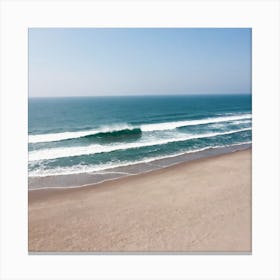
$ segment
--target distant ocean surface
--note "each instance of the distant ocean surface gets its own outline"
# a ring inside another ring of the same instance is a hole
[[[28,169],[30,178],[34,177],[59,176],[70,174],[90,173],[98,175],[113,173],[122,173],[125,167],[137,164],[152,164],[156,161],[179,157],[183,155],[229,147],[236,149],[251,144],[252,134],[251,95],[193,95],[189,96],[151,96],[117,97],[33,98],[29,98],[29,158]]]

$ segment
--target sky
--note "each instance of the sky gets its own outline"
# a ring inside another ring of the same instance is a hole
[[[121,95],[156,95],[201,94],[230,94],[251,93],[251,28],[245,28],[107,28],[29,28],[29,97],[88,96]]]

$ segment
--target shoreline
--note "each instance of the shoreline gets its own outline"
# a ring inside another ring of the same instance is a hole
[[[29,192],[29,252],[176,252],[251,252],[251,149],[200,159],[178,164],[143,174],[139,174],[80,188],[44,189]]]
[[[164,157],[165,158],[156,159],[150,162],[137,163],[119,167],[109,168],[103,171],[81,173],[75,174],[52,175],[46,176],[28,177],[28,191],[31,191],[47,189],[64,189],[81,188],[93,185],[97,185],[108,181],[112,181],[131,176],[148,173],[170,167],[178,164],[190,162],[206,158],[233,153],[234,152],[251,149],[252,145],[251,143],[244,143],[228,146],[211,148],[200,151],[188,152],[177,155]],[[102,178],[98,180],[98,176]]]

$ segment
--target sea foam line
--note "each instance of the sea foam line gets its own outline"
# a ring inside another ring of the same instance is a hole
[[[146,147],[158,145],[162,145],[174,142],[179,142],[196,139],[212,137],[231,134],[246,131],[250,131],[252,128],[243,128],[245,129],[233,130],[225,132],[213,133],[201,134],[184,136],[173,138],[142,142],[130,143],[125,144],[107,145],[101,145],[95,144],[87,146],[69,147],[59,148],[45,149],[37,150],[29,152],[29,161],[34,161],[55,159],[67,157],[70,157],[86,155],[90,155],[107,152],[113,152],[113,151],[130,149]]]
[[[87,173],[92,173],[96,172],[98,174],[117,173],[121,173],[117,171],[113,171],[105,172],[103,171],[109,170],[120,167],[126,167],[132,165],[140,164],[145,163],[150,163],[159,160],[181,156],[181,155],[194,153],[204,151],[209,149],[213,149],[231,147],[249,144],[253,143],[250,141],[246,142],[239,142],[231,145],[227,145],[207,146],[203,148],[192,150],[182,152],[169,155],[153,157],[146,157],[141,160],[131,161],[126,161],[115,163],[110,163],[98,165],[77,165],[70,167],[58,167],[54,169],[38,169],[34,171],[29,172],[29,177],[42,177],[62,175],[78,174]],[[163,166],[157,166],[160,168]],[[131,175],[128,172],[127,175]]]
[[[101,133],[112,132],[126,130],[130,130],[134,129],[139,128],[144,132],[158,131],[169,130],[175,129],[181,127],[198,125],[223,122],[239,120],[248,119],[253,116],[250,114],[244,114],[240,115],[228,116],[210,118],[195,120],[190,120],[171,122],[160,123],[150,124],[144,124],[139,126],[141,127],[134,126],[127,124],[118,124],[107,126],[102,126],[101,128],[94,130],[90,130],[71,132],[66,132],[45,134],[29,135],[29,143],[34,143],[53,142],[78,138]]]
[[[200,125],[204,124],[217,123],[229,121],[241,120],[251,118],[251,114],[243,114],[245,115],[229,116],[219,117],[202,119],[198,120],[191,120],[181,121],[171,122],[161,123],[142,125],[140,130],[145,131],[155,131],[170,130],[181,127],[190,126]]]
[[[127,129],[133,129],[133,126],[125,124],[115,124],[117,125],[103,126],[97,130],[87,130],[83,131],[69,132],[53,133],[47,134],[29,135],[29,143],[38,143],[49,142],[53,142],[72,139],[84,137],[86,136],[109,132],[119,131]]]

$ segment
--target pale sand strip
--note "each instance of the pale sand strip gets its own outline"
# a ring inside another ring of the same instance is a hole
[[[166,251],[191,252],[251,252],[251,150],[247,150],[181,164],[144,174],[119,179],[90,187],[78,188],[67,190],[45,190],[29,191],[29,251],[44,251],[61,252],[70,251],[81,252],[86,251],[135,252],[139,251],[154,252]]]

